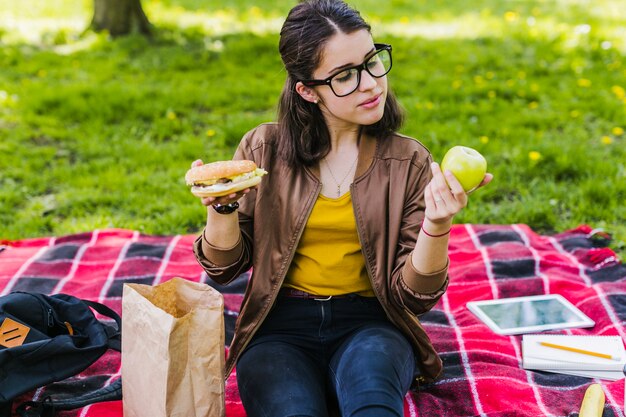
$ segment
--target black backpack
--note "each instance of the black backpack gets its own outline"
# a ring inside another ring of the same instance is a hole
[[[104,354],[108,349],[121,350],[121,320],[118,314],[104,305],[65,294],[48,295],[25,292],[14,292],[0,298],[0,417],[10,417],[12,402],[16,397],[40,387],[62,380],[82,372]],[[56,410],[66,410],[80,408],[91,403],[121,399],[121,378],[113,384],[78,397],[59,401],[47,398],[39,402],[30,401],[20,405],[17,410],[22,416],[52,416]],[[90,308],[115,321],[116,327],[98,320]]]

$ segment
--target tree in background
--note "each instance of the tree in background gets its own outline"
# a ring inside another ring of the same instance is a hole
[[[151,26],[149,21],[142,8],[141,0],[94,0],[94,14],[91,24],[91,28],[96,31],[108,30],[111,35],[115,37],[137,32],[146,35],[150,35],[151,31]]]

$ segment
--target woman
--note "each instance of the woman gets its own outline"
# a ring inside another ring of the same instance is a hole
[[[250,159],[269,172],[258,188],[220,198],[201,199],[207,207],[207,226],[194,245],[196,256],[211,278],[223,285],[253,267],[229,353],[226,376],[236,364],[238,385],[243,404],[249,417],[328,416],[330,410],[339,410],[342,416],[403,416],[403,398],[414,379],[432,380],[441,372],[441,362],[417,317],[432,308],[447,288],[448,238],[453,216],[467,204],[467,195],[451,173],[442,173],[425,147],[413,139],[395,133],[403,121],[399,106],[388,89],[386,76],[392,65],[390,45],[374,44],[369,27],[357,12],[339,0],[311,0],[298,4],[290,12],[281,31],[279,50],[288,75],[280,100],[277,124],[263,124],[244,135],[234,159]],[[492,178],[487,174],[482,185]]]

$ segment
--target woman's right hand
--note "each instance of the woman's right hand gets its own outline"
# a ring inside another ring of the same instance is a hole
[[[225,196],[215,197],[206,197],[200,198],[202,204],[207,207],[215,204],[226,205],[237,201],[246,194],[250,192],[250,190],[255,188],[257,186],[250,188],[234,193]],[[202,160],[199,159],[192,162],[191,167],[195,167],[200,166],[204,164]]]

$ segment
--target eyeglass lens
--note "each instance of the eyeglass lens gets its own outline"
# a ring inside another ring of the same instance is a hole
[[[360,82],[362,66],[361,68],[350,68],[335,75],[331,80],[331,87],[337,96],[342,96],[350,94],[358,88]],[[383,76],[389,72],[391,65],[391,58],[390,51],[386,49],[381,49],[368,59],[365,63],[365,69],[372,77],[379,78]]]

